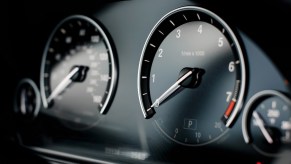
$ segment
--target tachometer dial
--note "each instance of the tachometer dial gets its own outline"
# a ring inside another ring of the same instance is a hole
[[[41,67],[41,91],[44,107],[49,109],[67,125],[75,129],[85,129],[97,123],[102,114],[106,113],[113,97],[117,79],[117,74],[116,61],[110,41],[102,27],[95,21],[88,17],[80,15],[75,15],[67,18],[60,22],[53,32],[46,46]]]
[[[167,14],[158,22],[149,35],[143,49],[140,60],[138,75],[138,91],[141,107],[145,118],[150,118],[154,116],[155,123],[160,130],[170,139],[183,145],[194,146],[204,145],[212,142],[216,140],[224,134],[232,124],[240,109],[243,99],[246,81],[245,59],[239,42],[235,34],[229,26],[219,17],[214,13],[203,8],[187,6],[174,10]]]
[[[284,94],[278,91],[272,90],[265,90],[255,94],[248,102],[245,107],[243,115],[242,124],[243,135],[246,143],[251,144],[259,152],[265,155],[270,156],[277,156],[290,152],[291,148],[291,100]]]

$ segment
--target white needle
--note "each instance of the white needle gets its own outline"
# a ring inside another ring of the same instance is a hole
[[[71,78],[79,71],[79,67],[74,67],[76,68],[72,69],[72,71],[70,71],[68,75],[60,82],[50,95],[47,99],[48,104],[49,103],[57,96],[62,92],[72,83],[72,79]]]
[[[190,76],[193,72],[194,71],[189,71],[180,78],[169,88],[158,98],[155,101],[151,106],[152,107],[159,107],[160,104],[168,97],[173,93],[179,88],[181,87],[180,83],[182,82]]]
[[[271,137],[269,133],[265,127],[265,124],[263,120],[255,110],[253,113],[254,114],[252,114],[255,119],[256,122],[261,131],[268,143],[272,144],[273,143],[273,139]]]
[[[21,96],[20,102],[21,100],[20,105],[21,103],[20,110],[22,113],[23,114],[25,115],[27,110],[26,109],[26,94],[25,96],[26,93],[25,92],[27,91],[23,90],[22,89]]]

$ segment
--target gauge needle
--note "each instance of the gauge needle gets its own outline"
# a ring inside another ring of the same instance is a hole
[[[263,120],[259,114],[255,111],[254,110],[253,114],[252,114],[255,119],[256,122],[262,133],[269,144],[272,144],[273,142],[273,140],[269,133],[265,127],[265,124]]]
[[[47,99],[48,104],[49,103],[57,96],[65,90],[72,82],[79,81],[83,81],[85,79],[86,73],[88,69],[88,67],[82,66],[75,66],[64,79],[60,82]]]
[[[189,87],[193,88],[198,86],[200,83],[201,76],[204,72],[204,70],[197,68],[185,68],[180,72],[184,73],[177,81],[172,85],[158,98],[155,101],[151,106],[151,108],[154,107],[159,107],[161,103],[165,100],[171,95],[178,89],[182,86],[185,87]],[[191,77],[192,77],[189,82],[188,79]],[[187,72],[185,73],[183,72]],[[187,83],[186,81],[187,79]]]

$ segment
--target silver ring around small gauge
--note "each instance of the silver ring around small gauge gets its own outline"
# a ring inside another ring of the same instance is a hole
[[[242,131],[245,142],[253,146],[255,150],[264,155],[272,157],[285,155],[285,152],[290,152],[291,150],[291,100],[288,95],[282,92],[274,90],[263,90],[253,95],[248,101],[245,107],[243,112],[242,123]]]
[[[38,115],[40,109],[41,103],[40,93],[37,86],[34,82],[34,81],[29,78],[25,78],[20,81],[16,89],[16,91],[14,101],[14,110],[16,114],[22,117],[21,119],[26,119],[26,121],[30,121],[36,118]]]

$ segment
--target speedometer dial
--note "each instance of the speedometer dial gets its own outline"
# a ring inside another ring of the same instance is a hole
[[[146,42],[140,59],[138,77],[138,91],[141,107],[145,118],[153,118],[159,130],[170,139],[180,144],[191,146],[196,146],[208,144],[216,140],[225,134],[234,121],[239,112],[243,99],[246,80],[245,62],[241,47],[235,34],[232,30],[222,19],[212,12],[203,8],[189,6],[176,9],[163,17],[156,25],[151,32]]]
[[[80,15],[75,15],[69,17],[64,20],[56,27],[47,44],[43,57],[41,72],[41,91],[44,107],[49,109],[66,125],[71,128],[76,129],[85,129],[96,124],[100,119],[107,111],[114,94],[115,86],[117,79],[117,71],[115,57],[113,53],[112,47],[104,30],[95,21],[88,17]]]

